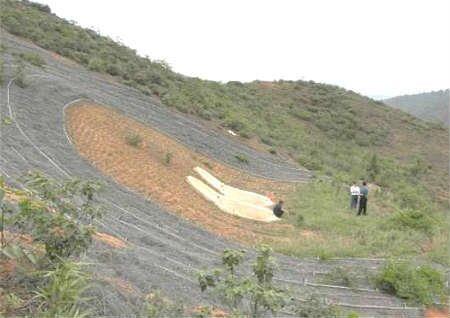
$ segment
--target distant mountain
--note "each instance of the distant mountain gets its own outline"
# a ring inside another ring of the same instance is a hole
[[[443,123],[448,126],[449,124],[449,109],[450,93],[449,88],[445,90],[442,90],[418,94],[399,96],[383,100],[383,102],[395,108],[397,108],[409,113],[419,118],[431,121]]]

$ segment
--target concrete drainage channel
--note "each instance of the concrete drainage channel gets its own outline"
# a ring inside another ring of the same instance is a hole
[[[112,234],[125,241],[129,247],[125,249],[109,249],[97,242],[87,256],[94,273],[107,277],[118,277],[132,284],[139,294],[143,295],[158,287],[167,294],[193,304],[208,300],[210,296],[200,293],[195,276],[196,270],[218,265],[222,249],[229,247],[242,247],[215,236],[169,213],[156,203],[148,201],[99,173],[94,167],[80,157],[72,146],[65,131],[63,107],[78,98],[87,98],[118,109],[126,115],[139,120],[165,133],[196,150],[235,167],[246,170],[255,175],[288,181],[306,181],[311,175],[306,171],[292,167],[270,155],[256,152],[208,130],[176,113],[152,103],[150,98],[122,85],[110,82],[77,66],[66,64],[54,59],[51,54],[3,32],[3,42],[8,49],[4,55],[7,86],[2,86],[1,113],[14,119],[12,125],[2,126],[0,170],[10,181],[14,181],[26,171],[31,169],[40,170],[60,180],[69,175],[85,178],[102,179],[107,187],[100,197],[108,211],[107,216],[98,224],[102,231]],[[277,254],[280,270],[277,277],[279,283],[292,289],[296,298],[305,299],[310,293],[318,293],[331,302],[359,312],[364,316],[387,317],[408,317],[421,316],[421,308],[407,308],[400,300],[375,291],[347,289],[342,287],[319,284],[315,272],[327,272],[341,264],[358,267],[371,266],[377,268],[382,265],[382,261],[357,259],[322,262],[315,260],[302,260]],[[112,287],[97,290],[99,315],[130,316],[135,314],[138,306],[132,296],[127,296]],[[44,69],[28,67],[29,86],[23,90],[12,83],[13,60],[9,50],[17,51],[36,51],[45,58],[47,65]],[[249,159],[250,164],[243,166],[235,161],[235,153],[244,153]],[[254,257],[254,251],[248,250],[248,258]]]

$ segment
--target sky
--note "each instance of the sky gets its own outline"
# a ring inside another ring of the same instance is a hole
[[[309,80],[338,85],[375,98],[431,91],[450,87],[450,0],[288,0],[145,0],[112,1],[108,0],[40,0],[36,2],[48,4],[54,13],[81,26],[90,28],[121,42],[134,49],[142,56],[148,56],[153,60],[166,60],[175,72],[190,76],[225,82],[233,80],[245,82],[255,80]]]

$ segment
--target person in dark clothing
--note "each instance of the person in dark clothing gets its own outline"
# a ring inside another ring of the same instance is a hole
[[[284,202],[281,200],[273,207],[273,211],[274,215],[278,217],[278,218],[282,218],[281,217],[284,213],[283,209],[282,208]]]
[[[367,184],[365,181],[362,183],[362,187],[360,187],[360,196],[358,214],[356,215],[366,215],[367,213],[367,203],[369,190],[367,186]]]

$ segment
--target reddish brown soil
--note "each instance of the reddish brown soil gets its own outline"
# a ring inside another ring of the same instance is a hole
[[[126,243],[119,239],[111,235],[105,233],[99,232],[98,232],[94,234],[94,238],[97,240],[102,242],[114,248],[120,248],[118,249],[124,248],[127,246]]]
[[[425,318],[449,318],[450,316],[449,309],[442,309],[430,308],[426,310],[425,314]]]
[[[129,282],[120,278],[116,277],[101,277],[99,279],[104,281],[116,287],[122,294],[126,296],[132,294],[136,295],[140,295],[140,292]]]
[[[294,185],[279,183],[254,177],[219,163],[205,156],[192,151],[183,145],[160,133],[107,107],[82,102],[67,109],[67,123],[68,131],[79,153],[106,175],[113,177],[116,181],[167,207],[169,211],[176,213],[220,235],[243,242],[256,243],[265,238],[275,241],[282,238],[284,230],[291,225],[281,223],[271,224],[262,223],[236,217],[222,212],[213,205],[207,202],[189,186],[185,180],[186,176],[195,174],[192,170],[195,166],[200,166],[210,171],[217,177],[230,185],[264,194],[272,193],[277,198],[281,198],[294,189]],[[126,135],[134,132],[143,139],[137,148],[126,143]],[[169,152],[173,155],[168,165],[165,159]]]

